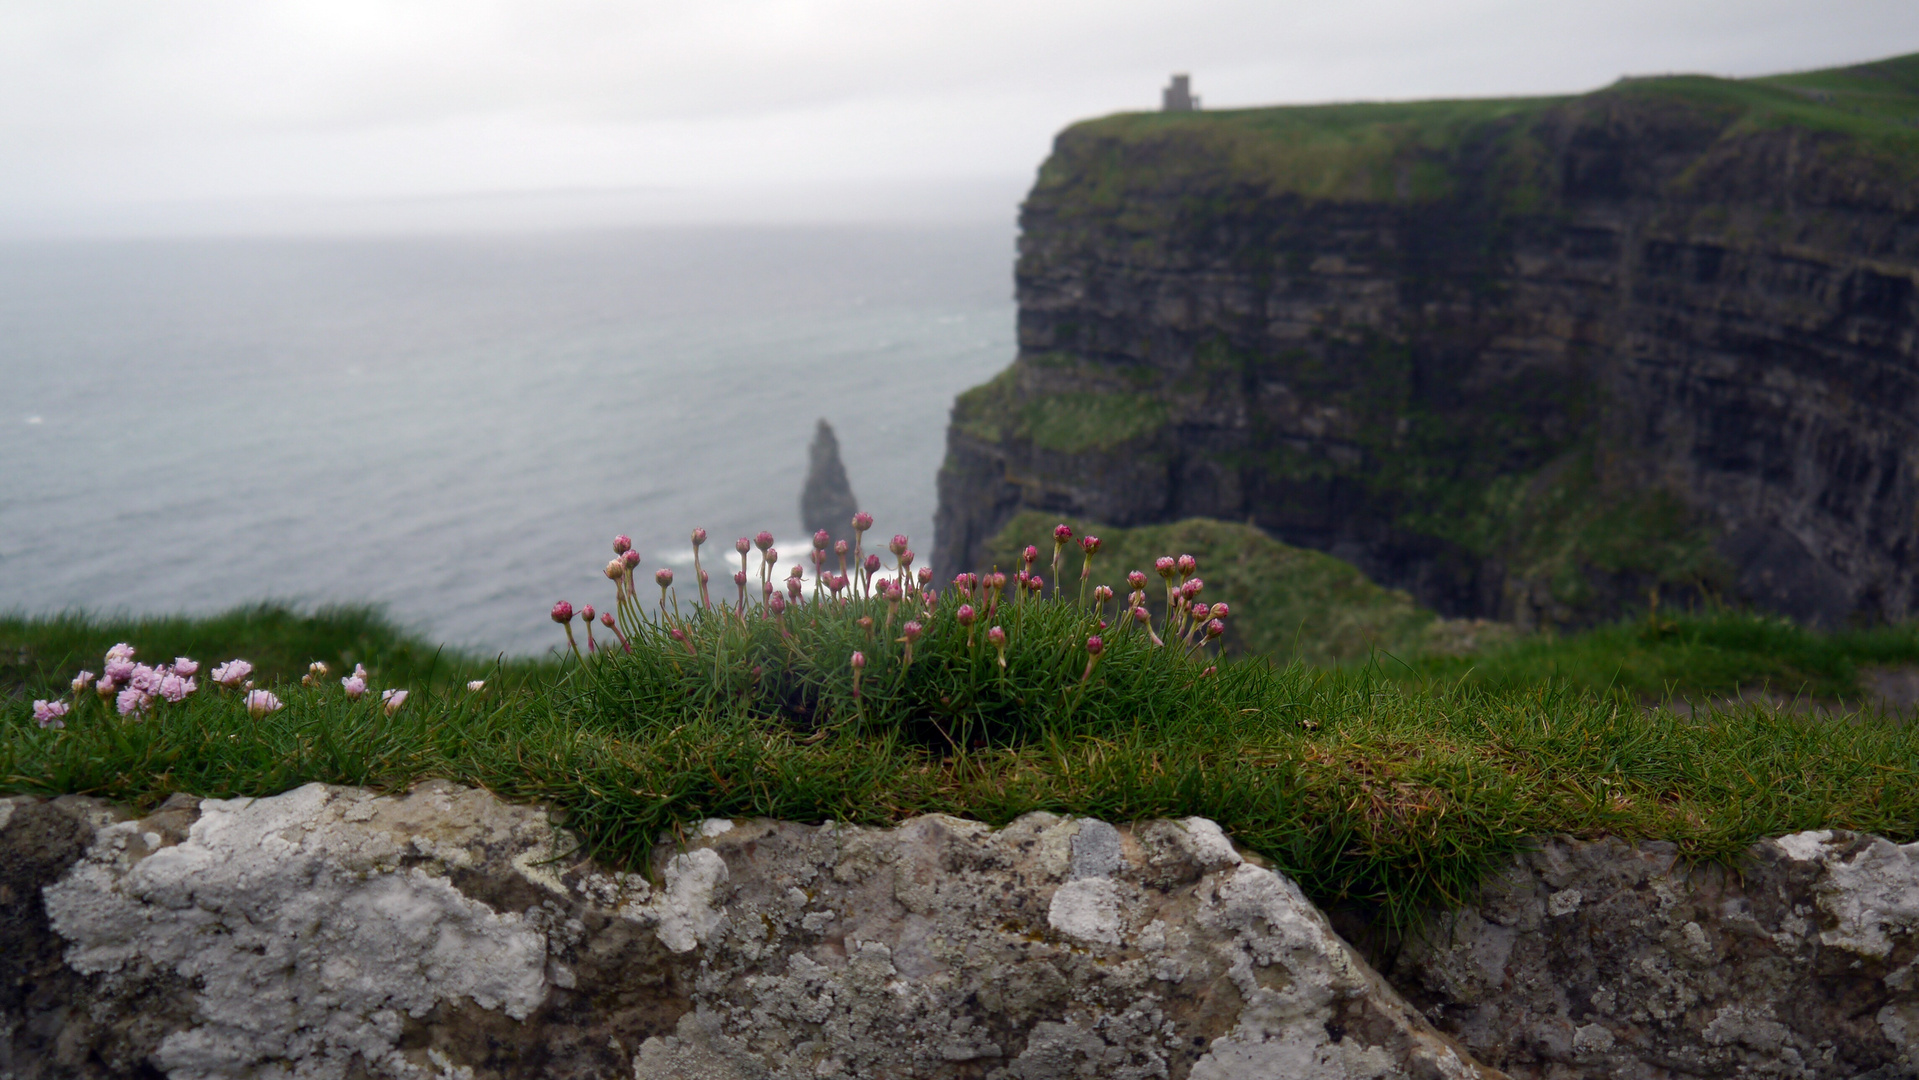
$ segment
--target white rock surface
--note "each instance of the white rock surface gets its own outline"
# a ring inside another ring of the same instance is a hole
[[[64,822],[92,839],[43,889],[45,924],[62,940],[70,1001],[53,1011],[0,1019],[5,1077],[132,1075],[142,1063],[178,1080],[459,1076],[696,1078],[975,1077],[984,1080],[1492,1077],[1431,1029],[1341,940],[1289,879],[1242,857],[1213,823],[1195,818],[1129,827],[1036,813],[999,828],[933,815],[887,829],[710,820],[656,855],[656,884],[570,857],[575,844],[537,811],[438,783],[399,798],[314,785],[268,799],[186,802],[143,821],[102,822],[97,812],[32,803],[0,825],[0,853]],[[64,1025],[46,1069],[22,1068],[34,1032]],[[100,1038],[111,1013],[120,1065],[108,1067],[73,1045]]]

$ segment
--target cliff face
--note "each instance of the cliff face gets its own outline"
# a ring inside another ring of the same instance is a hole
[[[1915,614],[1914,533],[1919,517],[1919,299],[1919,56],[1840,71],[1740,82],[1689,77],[1631,81],[1580,98],[1349,106],[1111,117],[1064,131],[1021,212],[1019,355],[1009,370],[956,402],[940,484],[937,565],[944,575],[974,566],[997,528],[1025,508],[1131,525],[1201,516],[1252,521],[1283,541],[1328,551],[1448,614],[1576,625],[1645,601],[1648,589],[1729,596],[1820,624]]]

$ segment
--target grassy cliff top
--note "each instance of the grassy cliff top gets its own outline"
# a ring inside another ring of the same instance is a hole
[[[1460,178],[1444,162],[1471,141],[1520,139],[1553,112],[1620,105],[1671,118],[1684,114],[1718,128],[1722,139],[1786,126],[1839,136],[1900,163],[1919,168],[1919,53],[1856,66],[1748,79],[1687,75],[1627,78],[1601,90],[1574,96],[1358,103],[1217,110],[1188,113],[1123,113],[1076,124],[1063,132],[1034,189],[1036,198],[1070,185],[1086,185],[1076,196],[1094,205],[1117,205],[1123,192],[1144,188],[1178,192],[1202,174],[1256,179],[1272,193],[1331,199],[1425,201],[1451,196]],[[1174,154],[1151,153],[1160,147],[1180,149]]]

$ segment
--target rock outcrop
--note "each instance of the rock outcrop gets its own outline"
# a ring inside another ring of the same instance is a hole
[[[823,530],[835,539],[852,539],[851,520],[858,507],[840,456],[837,438],[829,423],[822,417],[818,422],[814,438],[809,448],[809,468],[800,498],[801,520],[809,536]]]
[[[178,796],[146,819],[123,820],[88,799],[0,801],[0,1077],[555,1077],[723,1078],[916,1077],[1042,1078],[1493,1077],[1430,1027],[1336,935],[1290,880],[1243,857],[1210,821],[1161,821],[1125,828],[1033,813],[1001,829],[934,815],[885,829],[714,820],[659,853],[650,876],[599,870],[541,812],[437,782],[399,798],[313,784],[273,798],[199,801]]]
[[[1736,866],[1688,866],[1678,861],[1671,844],[1561,839],[1546,842],[1487,884],[1471,906],[1443,918],[1407,948],[1393,966],[1393,980],[1442,1029],[1457,1037],[1483,1062],[1521,1078],[1632,1078],[1764,1076],[1795,1078],[1909,1077],[1919,1070],[1919,847],[1849,833],[1807,832],[1758,843]]]
[[[1034,508],[1124,526],[1200,517],[1253,522],[1281,540],[1334,553],[1447,615],[1573,625],[1608,617],[1659,589],[1737,597],[1812,623],[1909,618],[1918,611],[1919,438],[1919,56],[1850,69],[1745,82],[1687,77],[1627,81],[1581,98],[1274,109],[1109,117],[1064,131],[1024,205],[1018,269],[1019,357],[1005,373],[956,402],[940,484],[936,565],[942,577],[974,566],[988,539],[1017,511]]]

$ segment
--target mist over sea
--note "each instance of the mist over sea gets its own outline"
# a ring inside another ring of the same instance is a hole
[[[935,484],[952,396],[1006,366],[1015,351],[1011,223],[992,227],[718,227],[463,237],[9,242],[0,256],[0,610],[201,613],[268,597],[301,602],[372,601],[439,642],[516,654],[545,650],[558,639],[545,611],[558,598],[603,606],[612,591],[599,572],[616,531],[635,537],[647,593],[653,568],[672,565],[690,588],[688,530],[707,527],[713,557],[730,556],[732,538],[769,527],[788,561],[804,554],[797,505],[813,423],[823,415],[837,427],[853,489],[884,535],[906,531],[923,562],[931,559]]]

